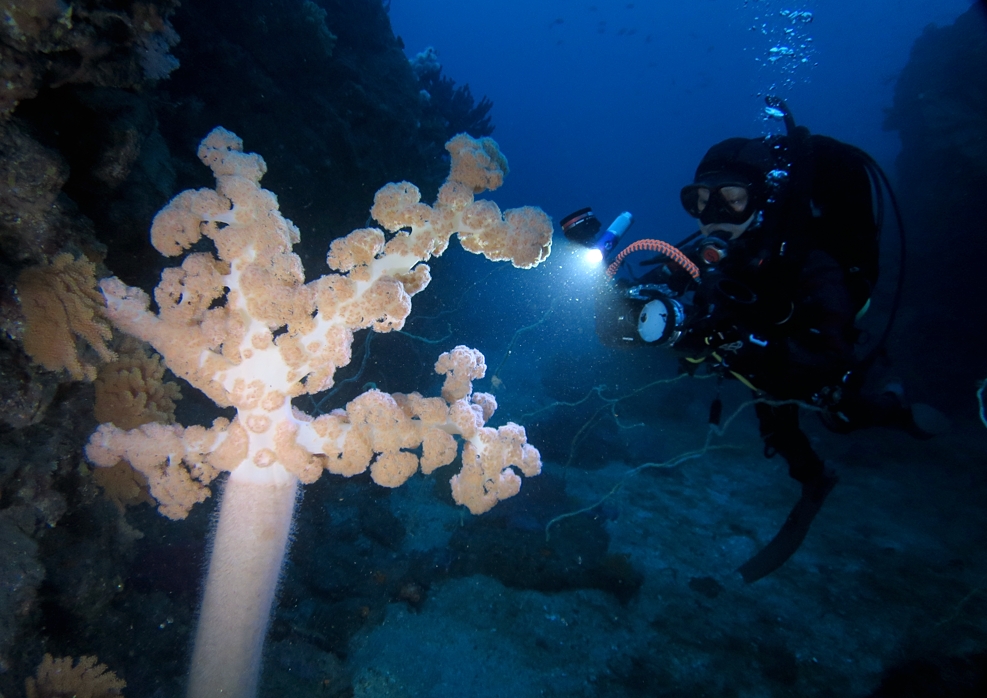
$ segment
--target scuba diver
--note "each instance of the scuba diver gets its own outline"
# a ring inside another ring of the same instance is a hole
[[[927,405],[907,405],[901,387],[893,383],[875,395],[863,390],[867,371],[883,352],[900,299],[904,261],[904,235],[897,205],[885,174],[865,151],[798,126],[782,100],[768,97],[768,114],[785,121],[786,135],[758,139],[732,138],[712,146],[699,164],[693,182],[681,189],[681,205],[699,224],[699,230],[675,246],[659,240],[638,240],[613,254],[633,217],[625,212],[604,232],[590,209],[583,209],[561,220],[567,239],[601,251],[610,280],[597,296],[596,331],[603,342],[617,346],[654,345],[672,348],[689,374],[704,371],[739,380],[753,391],[765,456],[782,455],[803,494],[772,541],[738,570],[746,582],[757,581],[781,566],[796,551],[839,476],[815,453],[799,424],[800,406],[811,406],[829,429],[841,433],[872,426],[895,427],[923,440],[945,430],[945,416]],[[879,274],[879,253],[885,189],[893,205],[902,242],[898,283],[888,320],[873,347],[863,356],[858,356],[863,334],[856,324],[868,308]],[[659,253],[632,265],[628,259],[637,252]],[[710,423],[719,423],[719,397],[711,409]]]

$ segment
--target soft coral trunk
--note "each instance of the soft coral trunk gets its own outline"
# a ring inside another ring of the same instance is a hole
[[[260,484],[233,472],[224,489],[195,640],[188,692],[188,698],[250,698],[257,694],[263,647],[279,579],[289,540],[298,488],[293,476],[287,484]]]

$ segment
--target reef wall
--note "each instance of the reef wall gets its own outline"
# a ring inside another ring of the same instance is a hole
[[[902,149],[896,164],[896,190],[908,225],[909,240],[906,290],[893,353],[916,369],[909,383],[922,398],[958,415],[973,415],[975,383],[987,377],[987,359],[982,340],[987,323],[987,306],[983,302],[983,265],[987,255],[987,216],[982,203],[987,184],[987,11],[979,2],[948,27],[929,27],[915,43],[908,63],[898,78],[892,107],[888,112],[885,128],[900,132]]]

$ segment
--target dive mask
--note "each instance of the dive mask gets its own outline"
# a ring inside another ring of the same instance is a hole
[[[700,220],[703,225],[723,223],[742,224],[752,216],[753,203],[746,183],[727,182],[715,185],[700,183],[694,183],[686,186],[681,190],[680,197],[682,205],[691,216]]]

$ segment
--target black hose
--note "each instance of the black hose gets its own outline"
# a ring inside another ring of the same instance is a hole
[[[875,223],[877,231],[879,246],[881,232],[883,228],[885,211],[884,205],[883,190],[887,191],[894,211],[899,235],[900,253],[898,277],[887,322],[875,346],[860,362],[860,367],[868,368],[885,349],[900,307],[903,294],[906,265],[907,241],[902,214],[890,182],[886,174],[874,158],[864,150],[853,145],[849,146],[862,161],[867,172],[874,185],[876,201]],[[793,117],[786,103],[778,96],[770,95],[765,97],[765,101],[768,106],[781,112],[788,135],[794,140],[800,136]]]
[[[891,333],[900,307],[903,294],[907,259],[907,238],[902,213],[888,177],[874,158],[860,148],[853,148],[863,161],[869,175],[875,183],[878,208],[876,218],[879,234],[883,226],[884,204],[882,188],[887,191],[895,216],[899,237],[900,253],[897,282],[894,292],[887,322],[875,346],[861,362],[865,368],[869,367],[884,349]]]

